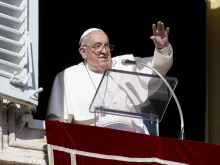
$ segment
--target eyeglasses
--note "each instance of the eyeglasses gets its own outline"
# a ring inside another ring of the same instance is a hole
[[[98,44],[93,46],[83,45],[82,48],[84,46],[90,48],[91,49],[96,53],[98,53],[102,51],[104,47],[107,51],[112,51],[114,49],[114,45],[110,44],[105,45],[99,44]]]

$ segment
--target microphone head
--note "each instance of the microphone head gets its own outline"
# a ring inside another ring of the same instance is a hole
[[[128,64],[126,63],[127,59],[124,59],[120,62],[124,65]]]
[[[124,59],[120,62],[124,65],[136,65],[136,61],[133,61],[128,59]]]

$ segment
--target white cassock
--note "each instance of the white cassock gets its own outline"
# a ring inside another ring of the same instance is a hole
[[[79,123],[80,124],[94,125],[95,121],[94,114],[89,111],[89,108],[99,84],[103,74],[90,71],[88,67],[82,62],[77,65],[68,68],[58,74],[55,79],[49,101],[46,118],[52,120],[56,119],[67,122]],[[150,82],[150,78],[144,85],[140,83],[140,79],[132,77],[132,80],[125,79],[121,73],[120,75],[115,74],[109,77],[109,87],[106,92],[107,94],[105,100],[111,100],[110,104],[115,106],[116,109],[123,109],[129,111],[135,111],[134,106],[139,104],[145,100],[150,94],[146,86],[144,86]],[[124,66],[120,63],[124,59],[128,59],[140,62],[144,64],[149,65],[155,69],[163,75],[165,75],[172,65],[173,61],[173,53],[171,45],[170,45],[162,50],[155,49],[153,57],[144,57],[146,58],[135,57],[131,54],[119,56],[112,58],[112,69],[125,70],[125,71],[140,72],[150,74],[154,74],[152,70],[146,67],[133,65]],[[148,131],[142,120],[131,118],[116,116],[107,115],[96,121],[96,125],[103,127],[113,128],[135,132],[148,134]],[[138,86],[139,91],[134,91],[133,86]]]

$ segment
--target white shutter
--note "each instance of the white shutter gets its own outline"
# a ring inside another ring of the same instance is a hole
[[[12,102],[25,105],[32,109],[38,105],[38,92],[42,91],[42,88],[38,89],[38,10],[39,12],[38,0],[0,0],[0,98],[2,98]]]

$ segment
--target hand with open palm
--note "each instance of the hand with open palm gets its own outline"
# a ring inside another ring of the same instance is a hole
[[[167,47],[169,43],[168,39],[168,35],[170,30],[168,26],[165,30],[164,23],[160,21],[158,22],[157,23],[157,27],[154,23],[152,26],[153,34],[150,38],[153,40],[155,47],[160,48],[158,49],[162,49],[166,47],[166,45]]]

